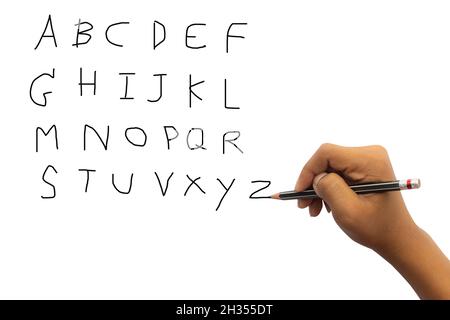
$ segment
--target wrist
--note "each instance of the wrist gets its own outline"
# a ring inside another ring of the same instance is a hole
[[[414,251],[418,242],[421,242],[424,237],[423,231],[415,224],[413,220],[410,217],[397,226],[392,226],[388,232],[389,234],[385,236],[383,241],[372,249],[385,259],[392,264],[399,260],[404,260],[409,258]]]
[[[399,234],[396,240],[392,240],[390,244],[376,250],[374,250],[378,253],[396,269],[409,282],[420,298],[427,299],[450,299],[450,264],[448,259],[434,242],[428,234],[412,222],[406,226],[403,231]]]

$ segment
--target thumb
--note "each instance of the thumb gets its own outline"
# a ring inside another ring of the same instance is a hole
[[[354,206],[360,200],[356,193],[349,187],[342,177],[341,177],[335,173],[321,173],[314,178],[313,183],[313,187],[318,196],[324,201],[325,201],[333,212],[339,211],[348,210],[350,206]]]

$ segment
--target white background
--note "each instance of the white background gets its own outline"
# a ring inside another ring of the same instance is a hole
[[[314,219],[291,202],[247,199],[254,188],[250,180],[271,179],[270,193],[292,188],[303,164],[322,142],[348,145],[382,144],[388,149],[398,178],[421,177],[423,189],[404,193],[405,201],[416,222],[427,231],[446,253],[450,253],[447,170],[450,155],[448,113],[450,98],[450,2],[442,1],[227,1],[75,1],[18,1],[1,3],[1,113],[0,298],[222,298],[249,299],[348,298],[417,299],[413,291],[395,270],[373,252],[350,241],[326,213]],[[53,91],[46,109],[34,105],[28,97],[29,84],[38,75],[56,68],[56,78],[43,80],[40,89]],[[88,140],[88,150],[83,152],[83,124],[93,125],[102,135],[111,126],[110,147],[106,153],[95,139]],[[61,150],[55,151],[51,139],[41,139],[41,152],[35,153],[35,127],[57,125]],[[221,156],[221,136],[227,130],[240,130],[243,155],[233,150]],[[185,144],[186,132],[192,127],[204,128],[207,151],[189,151]],[[144,148],[133,147],[124,139],[123,130],[129,126],[144,127],[150,139]],[[76,34],[75,24],[80,18],[94,25],[90,44],[79,48],[72,47]],[[195,29],[206,49],[192,51],[184,46],[185,27],[192,23],[206,23],[207,27]],[[97,70],[97,95],[79,96],[79,67],[83,67],[88,78]],[[40,179],[47,164],[55,165],[59,175],[48,174],[58,191],[55,200],[40,199],[51,191]],[[152,51],[152,24],[155,19],[167,25],[167,41]],[[188,109],[188,76],[191,72],[195,81],[206,80],[197,90],[204,99]],[[114,37],[125,45],[122,49],[108,44],[103,35],[108,24],[127,20],[131,24],[117,28]],[[231,22],[247,22],[249,26],[232,29],[247,39],[230,39],[230,54],[225,54],[225,34]],[[167,73],[162,101],[154,105],[145,101],[158,92],[153,73]],[[118,185],[124,186],[131,171],[135,174],[133,188],[129,195],[118,194],[111,185],[111,173],[116,173]],[[34,50],[50,13],[58,45],[55,49],[51,39],[43,39],[40,48]],[[167,152],[162,126],[175,125],[181,134]],[[122,101],[124,79],[118,72],[136,72],[129,89],[135,100]],[[194,189],[182,197],[188,182],[185,175],[200,176],[206,196]],[[175,171],[166,198],[162,197],[153,172],[164,178]],[[223,190],[216,177],[229,184],[233,177],[237,179],[218,212],[214,211]],[[229,102],[241,110],[223,109],[223,78],[229,80]],[[94,168],[88,193],[83,193],[85,178],[78,168]]]

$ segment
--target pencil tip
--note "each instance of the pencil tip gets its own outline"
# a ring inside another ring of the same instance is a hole
[[[274,199],[280,199],[280,194],[278,193],[271,195],[271,198]]]

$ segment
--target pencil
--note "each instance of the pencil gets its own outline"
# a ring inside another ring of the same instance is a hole
[[[401,180],[382,182],[364,183],[351,185],[349,186],[355,193],[360,194],[375,193],[391,191],[397,191],[415,189],[419,188],[421,184],[420,179],[407,179],[405,180]],[[288,191],[276,193],[271,196],[272,199],[285,200],[300,199],[317,198],[317,195],[313,189],[309,189],[300,192],[294,191]]]

